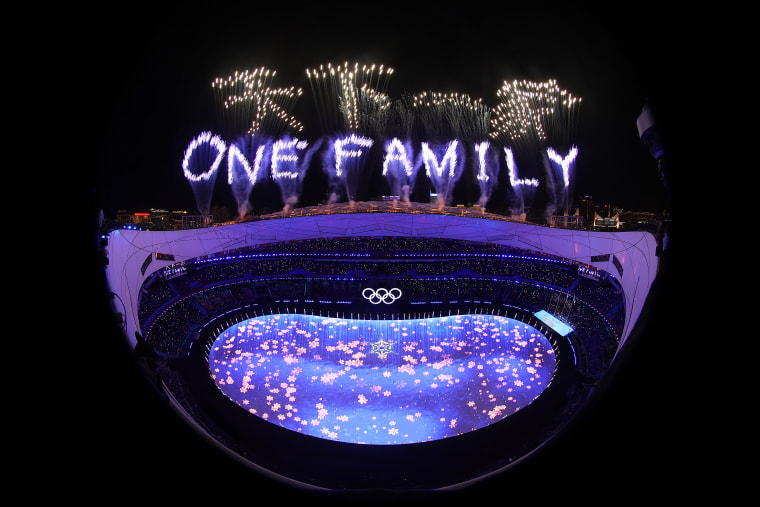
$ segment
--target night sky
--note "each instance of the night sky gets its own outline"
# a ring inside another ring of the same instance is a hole
[[[92,234],[97,211],[193,208],[196,202],[180,167],[187,144],[203,130],[216,130],[218,119],[210,84],[214,78],[264,66],[278,71],[274,86],[299,86],[305,91],[293,113],[306,124],[313,116],[306,70],[328,62],[382,63],[396,69],[386,92],[395,99],[404,91],[459,91],[496,105],[496,91],[506,79],[556,80],[562,88],[582,98],[577,135],[580,154],[576,168],[575,197],[590,193],[599,202],[634,210],[661,210],[666,201],[656,163],[638,136],[635,123],[647,99],[653,104],[669,153],[673,198],[680,205],[702,155],[695,73],[705,43],[693,24],[683,23],[680,12],[666,15],[651,5],[609,5],[610,11],[579,11],[572,8],[478,7],[464,1],[454,9],[436,5],[412,11],[410,3],[353,5],[349,11],[317,2],[305,5],[282,3],[283,11],[222,4],[171,8],[114,7],[63,26],[66,36],[79,42],[65,56],[84,65],[68,73],[77,93],[57,99],[70,109],[54,118],[74,138],[61,154],[74,171],[57,173],[78,185],[74,192],[61,191],[63,209],[85,203],[86,234]],[[311,499],[243,468],[196,435],[163,404],[135,366],[109,315],[104,289],[89,235],[87,255],[79,255],[93,272],[81,298],[72,298],[61,322],[87,328],[77,343],[66,342],[77,354],[65,371],[73,385],[56,414],[66,414],[73,433],[57,435],[72,447],[63,456],[77,456],[77,466],[53,462],[39,473],[57,474],[65,467],[66,487],[75,488],[78,496],[95,484],[109,488],[109,495],[143,501],[148,490],[151,497],[215,501],[232,491],[253,501],[271,495]],[[636,366],[621,371],[610,384],[611,391],[570,434],[512,473],[492,479],[454,498],[471,503],[495,500],[555,503],[573,499],[609,498],[609,484],[616,493],[649,501],[654,493],[683,496],[675,477],[689,459],[683,421],[694,410],[683,393],[692,390],[681,371],[685,368],[684,348],[692,349],[698,330],[691,330],[689,347],[677,339],[688,316],[677,305],[688,294],[699,294],[683,264],[671,263],[659,300],[647,317],[652,324],[625,361]],[[418,495],[360,496],[365,503],[407,503]],[[211,203],[232,204],[222,184]],[[681,242],[673,241],[672,255],[691,256]],[[72,269],[72,283],[81,286],[81,270]],[[60,228],[61,241],[68,241],[67,228]],[[686,239],[682,220],[678,239]]]
[[[305,69],[328,63],[379,63],[395,68],[386,93],[398,99],[402,92],[438,91],[467,93],[493,107],[497,104],[496,91],[506,80],[527,79],[540,82],[554,77],[562,88],[583,99],[575,138],[581,152],[575,170],[575,198],[591,194],[597,202],[634,210],[661,211],[666,203],[656,164],[638,136],[635,122],[647,100],[670,99],[684,81],[682,48],[688,46],[661,20],[656,22],[645,8],[616,9],[615,14],[591,13],[568,8],[538,13],[525,8],[435,9],[421,12],[405,12],[403,7],[334,11],[317,5],[288,9],[287,15],[264,14],[253,9],[205,10],[169,10],[148,14],[126,10],[113,16],[92,41],[111,48],[106,58],[91,61],[100,70],[90,89],[96,94],[98,149],[94,171],[95,204],[110,214],[120,208],[136,211],[152,208],[194,208],[193,192],[181,172],[181,158],[189,142],[204,129],[219,132],[221,126],[210,84],[214,78],[263,66],[278,71],[272,86],[296,86],[305,90],[292,113],[314,133],[315,107]],[[229,188],[218,177],[212,204],[233,204]],[[263,198],[255,187],[252,200]]]

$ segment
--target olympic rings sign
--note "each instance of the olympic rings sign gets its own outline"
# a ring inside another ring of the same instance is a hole
[[[381,304],[379,303],[391,304],[401,297],[402,291],[397,288],[388,289],[384,288],[373,289],[368,287],[362,291],[362,296],[373,304]]]

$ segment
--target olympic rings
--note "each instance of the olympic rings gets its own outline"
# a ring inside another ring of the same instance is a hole
[[[397,288],[391,288],[390,290],[383,288],[374,289],[367,287],[362,292],[362,296],[373,304],[381,304],[379,303],[391,304],[401,297],[402,291]]]

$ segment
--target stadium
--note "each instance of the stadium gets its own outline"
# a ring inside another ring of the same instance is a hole
[[[293,484],[315,489],[440,489],[460,486],[510,469],[554,439],[583,408],[624,349],[643,311],[658,270],[656,237],[645,231],[603,232],[555,228],[514,220],[472,208],[434,207],[428,204],[368,201],[302,207],[210,227],[170,231],[115,230],[107,241],[107,280],[130,347],[169,404],[203,436],[246,465]]]

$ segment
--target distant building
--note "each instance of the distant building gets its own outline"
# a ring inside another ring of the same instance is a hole
[[[595,213],[593,224],[593,228],[596,230],[614,230],[620,228],[619,216],[617,213],[612,216],[605,216]],[[608,212],[611,213],[611,208]]]
[[[183,217],[187,215],[187,211],[159,209],[152,208],[147,212],[133,212],[125,210],[117,210],[115,219],[104,218],[101,228],[103,233],[107,233],[111,230],[128,227],[133,227],[145,230],[178,230],[183,228]]]
[[[219,205],[215,205],[211,207],[210,212],[213,218],[213,223],[219,224],[231,221],[235,218],[232,213],[229,207]]]
[[[585,224],[593,224],[595,210],[593,202],[593,196],[587,195],[582,198],[578,204],[577,213],[582,217]]]
[[[550,219],[550,227],[562,228],[567,229],[583,229],[583,217],[577,214],[575,215],[552,215]]]
[[[182,218],[182,222],[181,229],[185,230],[198,228],[209,227],[214,224],[213,215],[184,215]]]
[[[653,223],[657,220],[656,216],[654,212],[650,212],[642,211],[638,212],[632,211],[626,211],[621,213],[621,222],[628,226],[633,226]]]

